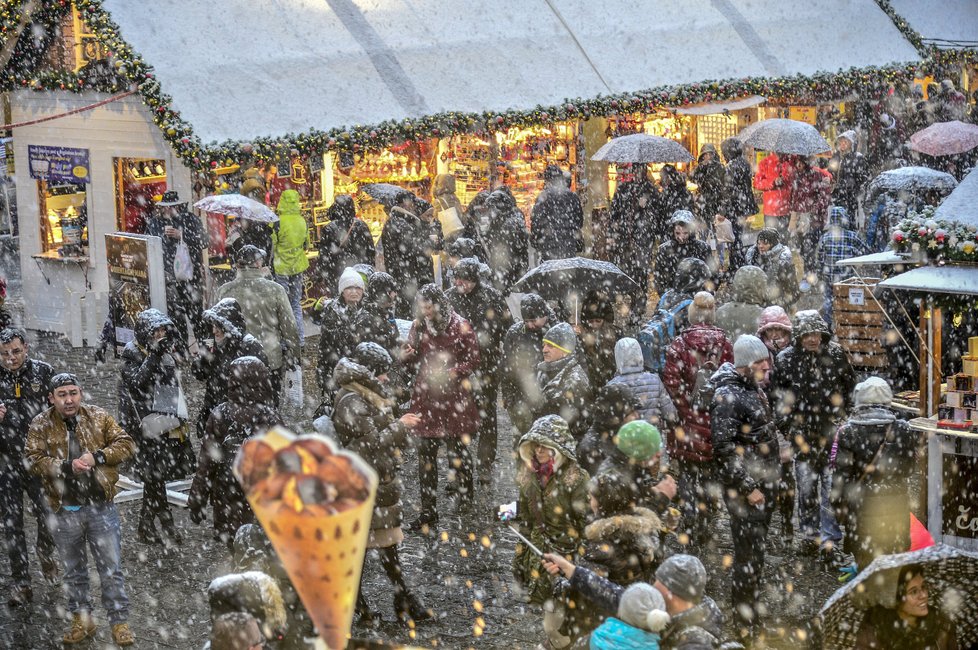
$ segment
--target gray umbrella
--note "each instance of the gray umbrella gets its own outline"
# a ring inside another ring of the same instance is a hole
[[[914,166],[909,166],[882,172],[869,185],[868,193],[871,200],[881,192],[892,191],[904,191],[912,193],[920,191],[937,190],[945,193],[949,193],[956,188],[958,184],[955,178],[949,174],[926,167]]]
[[[920,550],[878,557],[864,570],[830,597],[820,611],[823,633],[823,647],[827,650],[847,650],[855,647],[856,636],[869,608],[876,606],[891,608],[896,606],[897,579],[902,568],[909,565],[921,565],[929,592],[929,608],[939,607],[942,613],[952,621],[955,626],[959,647],[966,647],[978,641],[978,553],[964,551],[947,545],[938,544]]]
[[[674,140],[659,136],[640,133],[615,138],[604,145],[592,156],[590,160],[614,163],[683,163],[693,161],[693,156],[679,143]]]
[[[745,128],[736,136],[742,143],[758,149],[786,154],[811,155],[832,151],[830,145],[812,125],[796,120],[777,118],[760,121]]]
[[[374,183],[361,186],[360,190],[383,205],[388,206],[393,205],[396,196],[402,192],[407,191],[403,188],[389,183]]]
[[[589,289],[602,289],[611,293],[633,293],[639,290],[638,285],[615,265],[609,262],[579,257],[545,261],[525,274],[514,286],[514,291],[526,293],[533,292],[548,300],[557,300],[562,299],[575,292],[584,295]]]

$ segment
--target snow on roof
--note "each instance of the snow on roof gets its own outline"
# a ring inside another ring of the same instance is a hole
[[[946,220],[968,225],[978,226],[978,168],[974,168],[944,200],[935,211],[934,218]]]
[[[970,266],[952,266],[923,266],[889,278],[880,282],[877,286],[891,289],[938,293],[970,295],[978,295],[978,267]]]
[[[978,43],[978,6],[974,0],[941,0],[937,2],[917,0],[891,0],[892,7],[901,16],[920,34],[925,43],[945,47],[954,47],[958,46],[975,47]]]
[[[919,60],[917,53],[873,0],[783,0],[774,3],[751,0],[608,0],[280,0],[260,3],[253,0],[155,0],[151,2],[105,0],[103,4],[120,28],[120,34],[155,70],[161,86],[204,143],[366,124],[439,112],[526,109],[574,98],[716,79],[789,75]]]

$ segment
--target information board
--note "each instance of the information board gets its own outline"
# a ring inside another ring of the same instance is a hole
[[[162,242],[159,237],[126,233],[106,233],[106,253],[109,281],[109,319],[114,330],[114,339],[117,353],[133,338],[136,318],[140,312],[151,307],[166,313],[165,283],[163,264]]]

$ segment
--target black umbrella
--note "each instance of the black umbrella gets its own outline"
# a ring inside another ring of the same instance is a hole
[[[612,293],[630,294],[641,290],[638,284],[615,265],[609,262],[579,257],[545,261],[527,273],[514,285],[514,291],[525,293],[533,292],[548,300],[560,300],[572,293],[585,294],[588,290],[597,289]]]
[[[939,544],[916,551],[878,557],[865,569],[828,599],[820,612],[824,634],[823,645],[825,649],[847,650],[855,647],[856,636],[869,608],[878,605],[891,608],[895,606],[898,574],[903,567],[910,565],[921,565],[929,592],[929,607],[938,607],[954,623],[959,647],[966,647],[978,641],[978,554],[961,550],[947,545]]]
[[[395,199],[398,194],[407,190],[399,186],[387,183],[374,183],[361,186],[360,190],[383,205],[388,206],[393,205]]]

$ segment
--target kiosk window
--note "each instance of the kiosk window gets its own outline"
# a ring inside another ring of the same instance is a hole
[[[37,181],[38,188],[42,252],[59,252],[65,256],[87,254],[88,239],[87,193],[85,185],[64,183],[51,184],[46,181]]]

